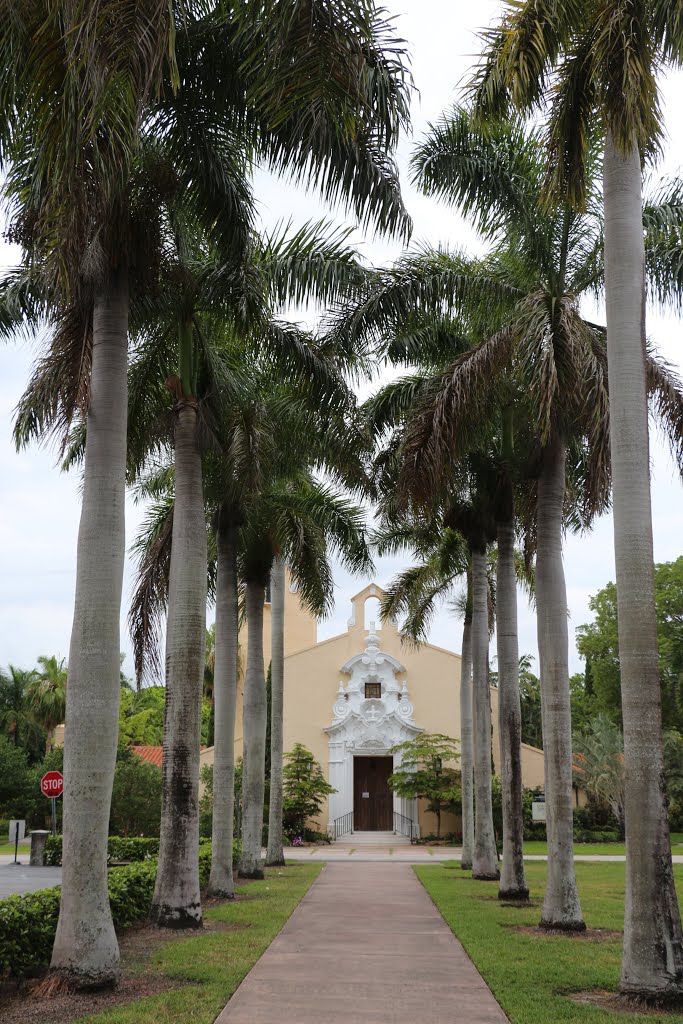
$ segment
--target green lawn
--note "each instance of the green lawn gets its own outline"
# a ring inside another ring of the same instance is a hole
[[[2,843],[0,846],[0,854],[14,854],[15,850],[15,846],[14,843]],[[30,842],[19,842],[18,849],[19,854],[24,853],[30,850]]]
[[[475,882],[454,863],[441,866],[414,866],[416,874],[488,983],[513,1024],[646,1024],[674,1024],[683,1018],[658,1014],[648,1015],[614,1012],[578,1004],[560,993],[593,990],[615,990],[619,979],[621,956],[621,942],[529,934],[511,930],[515,926],[535,926],[539,922],[546,868],[545,863],[527,863],[526,870],[531,893],[539,905],[521,909],[505,907],[497,901],[495,883]],[[590,864],[578,863],[576,869],[583,912],[589,928],[622,931],[625,864]],[[679,894],[683,894],[683,867],[676,865],[675,870]]]
[[[625,847],[623,843],[602,843],[588,844],[574,843],[574,853],[598,856],[615,855],[625,855]],[[524,852],[528,855],[547,855],[547,845],[545,841],[524,841]],[[671,833],[671,839],[672,853],[683,855],[683,833]]]
[[[180,988],[134,1001],[99,1014],[82,1018],[79,1024],[158,1024],[162,1021],[166,1024],[211,1024],[246,975],[280,930],[321,870],[322,864],[295,863],[282,870],[269,870],[264,881],[251,883],[238,891],[249,897],[245,900],[225,903],[206,912],[206,922],[224,922],[236,926],[238,930],[207,932],[184,940],[172,939],[153,956],[153,969],[173,979],[186,983]]]

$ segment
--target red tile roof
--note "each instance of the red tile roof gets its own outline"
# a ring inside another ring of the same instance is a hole
[[[160,768],[162,764],[162,758],[163,746],[134,746],[130,749],[142,759]]]
[[[129,748],[142,759],[160,768],[162,765],[162,760],[163,746],[150,746],[138,745]],[[208,749],[205,745],[200,746],[201,751]]]

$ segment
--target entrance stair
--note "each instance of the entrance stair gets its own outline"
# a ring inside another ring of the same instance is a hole
[[[403,834],[386,831],[356,831],[342,836],[335,841],[335,846],[352,848],[363,847],[378,847],[382,848],[402,846],[410,846],[410,839]]]

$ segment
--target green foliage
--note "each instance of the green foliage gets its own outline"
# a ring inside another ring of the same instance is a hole
[[[160,769],[128,751],[120,751],[115,768],[109,827],[111,832],[123,835],[158,835],[160,826],[162,777]]]
[[[204,764],[200,771],[200,780],[203,786],[203,791],[199,806],[200,824],[200,837],[204,839],[210,839],[212,835],[213,791],[213,765]],[[242,758],[238,758],[235,767],[234,790],[234,835],[237,836],[237,810],[241,796],[242,780]]]
[[[583,732],[574,738],[574,783],[584,789],[598,803],[608,806],[617,822],[620,833],[624,834],[625,775],[623,749],[623,736],[618,726],[605,713],[594,717]]]
[[[6,973],[14,977],[29,975],[49,963],[59,912],[60,886],[21,896],[12,896],[0,902],[0,961]],[[145,860],[128,866],[111,869],[108,878],[108,888],[113,920],[117,928],[125,927],[148,916],[154,891],[157,864],[155,860]],[[200,879],[203,887],[208,883],[211,854],[210,845],[199,848]],[[52,849],[56,849],[56,842],[51,839]]]
[[[56,887],[19,896],[11,896],[0,902],[0,960],[5,975],[20,977],[31,974],[41,967],[49,963],[59,914],[60,888]]]
[[[32,772],[29,766],[26,752],[22,748],[17,747],[4,736],[0,736],[0,814],[5,818],[25,817],[27,806],[31,799]]]
[[[288,837],[303,836],[307,820],[318,817],[325,797],[337,791],[325,780],[321,766],[310,751],[298,742],[290,752],[284,753],[283,778],[283,828]]]
[[[662,691],[662,715],[664,728],[683,732],[683,555],[675,561],[655,564],[655,587],[660,675]],[[621,724],[621,714],[616,585],[610,582],[590,598],[589,606],[594,615],[594,620],[577,628],[577,648],[587,664],[588,684],[594,693],[595,713],[605,712],[616,724]]]
[[[109,836],[108,841],[108,861],[123,861],[140,862],[156,858],[159,850],[159,838]],[[45,852],[45,865],[57,866],[62,864],[62,835],[47,837]]]
[[[0,735],[4,734],[14,745],[26,750],[30,762],[42,757],[45,751],[46,733],[37,721],[29,705],[27,694],[29,685],[35,677],[35,671],[19,669],[10,664],[6,672],[0,671]]]
[[[460,773],[446,762],[459,761],[459,742],[443,734],[429,734],[423,733],[392,748],[391,753],[401,754],[401,763],[388,779],[389,787],[400,796],[409,799],[422,798],[428,800],[428,810],[435,814],[437,819],[437,837],[440,836],[441,811],[447,809],[460,810]]]
[[[523,834],[525,840],[542,840],[546,838],[545,823],[533,822],[532,809],[534,790],[524,788],[522,796]],[[502,846],[503,825],[502,802],[502,781],[498,775],[494,775],[492,781],[492,802],[494,829],[499,847]]]
[[[678,730],[668,730],[664,735],[664,763],[669,809],[669,817],[670,827],[675,830],[683,830],[683,735]]]
[[[157,746],[163,744],[163,732],[165,697],[165,688],[160,686],[142,688],[138,693],[124,687],[121,691],[121,698],[119,718],[119,743],[126,746],[135,745]]]

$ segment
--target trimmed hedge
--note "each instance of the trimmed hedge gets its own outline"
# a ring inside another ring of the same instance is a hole
[[[153,859],[158,856],[159,842],[158,838],[110,836],[108,840],[108,861],[120,861],[139,862]],[[62,864],[62,836],[49,836],[46,841],[45,852],[45,865],[58,866]]]
[[[61,888],[55,887],[19,896],[12,896],[0,901],[0,977],[20,977],[33,975],[49,964],[58,920]],[[108,888],[113,921],[117,928],[126,927],[148,916],[154,892],[157,864],[154,859],[121,867],[111,868],[108,877]],[[199,849],[199,876],[202,889],[208,884],[211,862],[211,843],[201,843]]]

